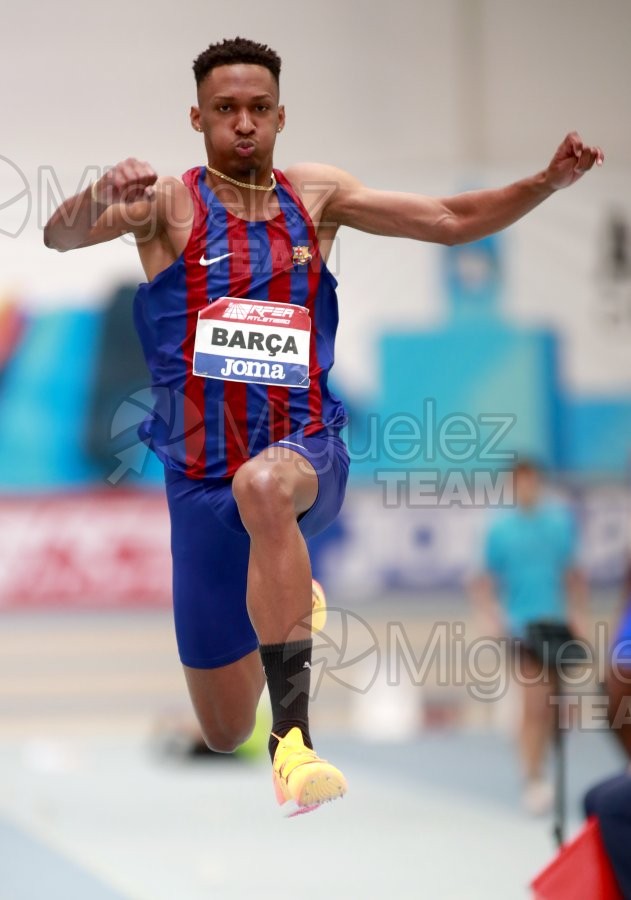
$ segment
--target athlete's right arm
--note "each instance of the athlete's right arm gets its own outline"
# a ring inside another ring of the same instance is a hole
[[[44,244],[61,252],[108,241],[132,232],[138,241],[152,240],[163,229],[165,210],[165,186],[170,179],[160,179],[148,163],[130,158],[119,163],[107,172],[87,190],[64,201],[47,222],[44,229]]]

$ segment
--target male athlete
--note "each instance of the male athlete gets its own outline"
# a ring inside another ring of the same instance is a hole
[[[208,165],[196,165],[179,178],[158,175],[148,163],[129,158],[108,171],[87,190],[64,202],[45,226],[45,245],[63,251],[107,241],[126,233],[134,234],[147,282],[140,285],[135,302],[135,321],[154,383],[156,411],[140,433],[163,461],[171,520],[175,622],[179,651],[192,701],[208,745],[228,753],[246,739],[253,726],[258,699],[267,681],[274,720],[269,744],[277,799],[301,813],[346,793],[342,772],[313,752],[308,723],[312,593],[310,564],[304,539],[328,526],[343,504],[349,458],[339,434],[345,422],[345,410],[328,388],[337,322],[336,282],[324,263],[342,224],[372,233],[449,244],[472,241],[510,225],[560,188],[570,186],[604,156],[599,148],[586,146],[576,132],[566,136],[546,170],[509,186],[441,199],[369,189],[348,173],[327,165],[304,162],[282,172],[273,168],[274,143],[286,124],[285,108],[279,103],[280,57],[267,46],[239,38],[211,45],[194,62],[198,104],[189,111],[192,128],[203,135]],[[164,412],[165,396],[175,414]]]

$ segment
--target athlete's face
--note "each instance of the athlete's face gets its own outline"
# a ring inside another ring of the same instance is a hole
[[[515,498],[518,505],[527,508],[535,507],[539,499],[541,490],[541,479],[539,473],[535,470],[525,469],[518,471],[515,475],[514,486]]]
[[[243,174],[271,167],[273,149],[278,131],[284,126],[285,116],[284,107],[280,106],[278,86],[271,72],[263,66],[246,64],[216,66],[198,87],[198,107],[191,107],[191,123],[195,129],[201,128],[204,134],[209,164],[228,174]]]

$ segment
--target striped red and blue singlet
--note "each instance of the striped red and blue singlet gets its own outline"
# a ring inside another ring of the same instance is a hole
[[[231,477],[243,462],[274,442],[294,433],[314,434],[326,430],[337,435],[347,420],[342,404],[328,389],[328,375],[334,360],[334,343],[338,320],[336,281],[320,255],[315,228],[299,197],[281,171],[275,170],[280,211],[272,220],[250,222],[232,215],[205,183],[205,166],[196,166],[181,177],[191,193],[195,212],[192,232],[182,255],[149,283],[140,284],[134,301],[134,320],[151,374],[154,405],[153,414],[140,426],[140,434],[166,466],[196,479]],[[303,305],[309,310],[312,324],[310,350],[310,388],[304,389],[217,380],[193,375],[192,362],[198,311],[221,296],[237,297]],[[305,264],[296,248],[307,248],[312,258]],[[200,264],[200,258],[213,259],[231,253],[208,267]]]

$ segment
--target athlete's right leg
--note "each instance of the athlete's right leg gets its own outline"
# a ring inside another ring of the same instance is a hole
[[[256,635],[251,625],[246,606],[247,572],[250,540],[239,519],[229,483],[209,484],[166,471],[166,484],[171,522],[171,545],[173,561],[173,605],[178,649],[191,699],[204,739],[212,750],[229,753],[248,738],[254,726],[257,706],[265,681]]]
[[[265,678],[259,652],[253,651],[234,663],[211,669],[203,669],[184,666],[184,672],[191,700],[206,744],[215,751],[228,753],[233,751],[248,739],[254,727],[257,707],[265,682]]]

